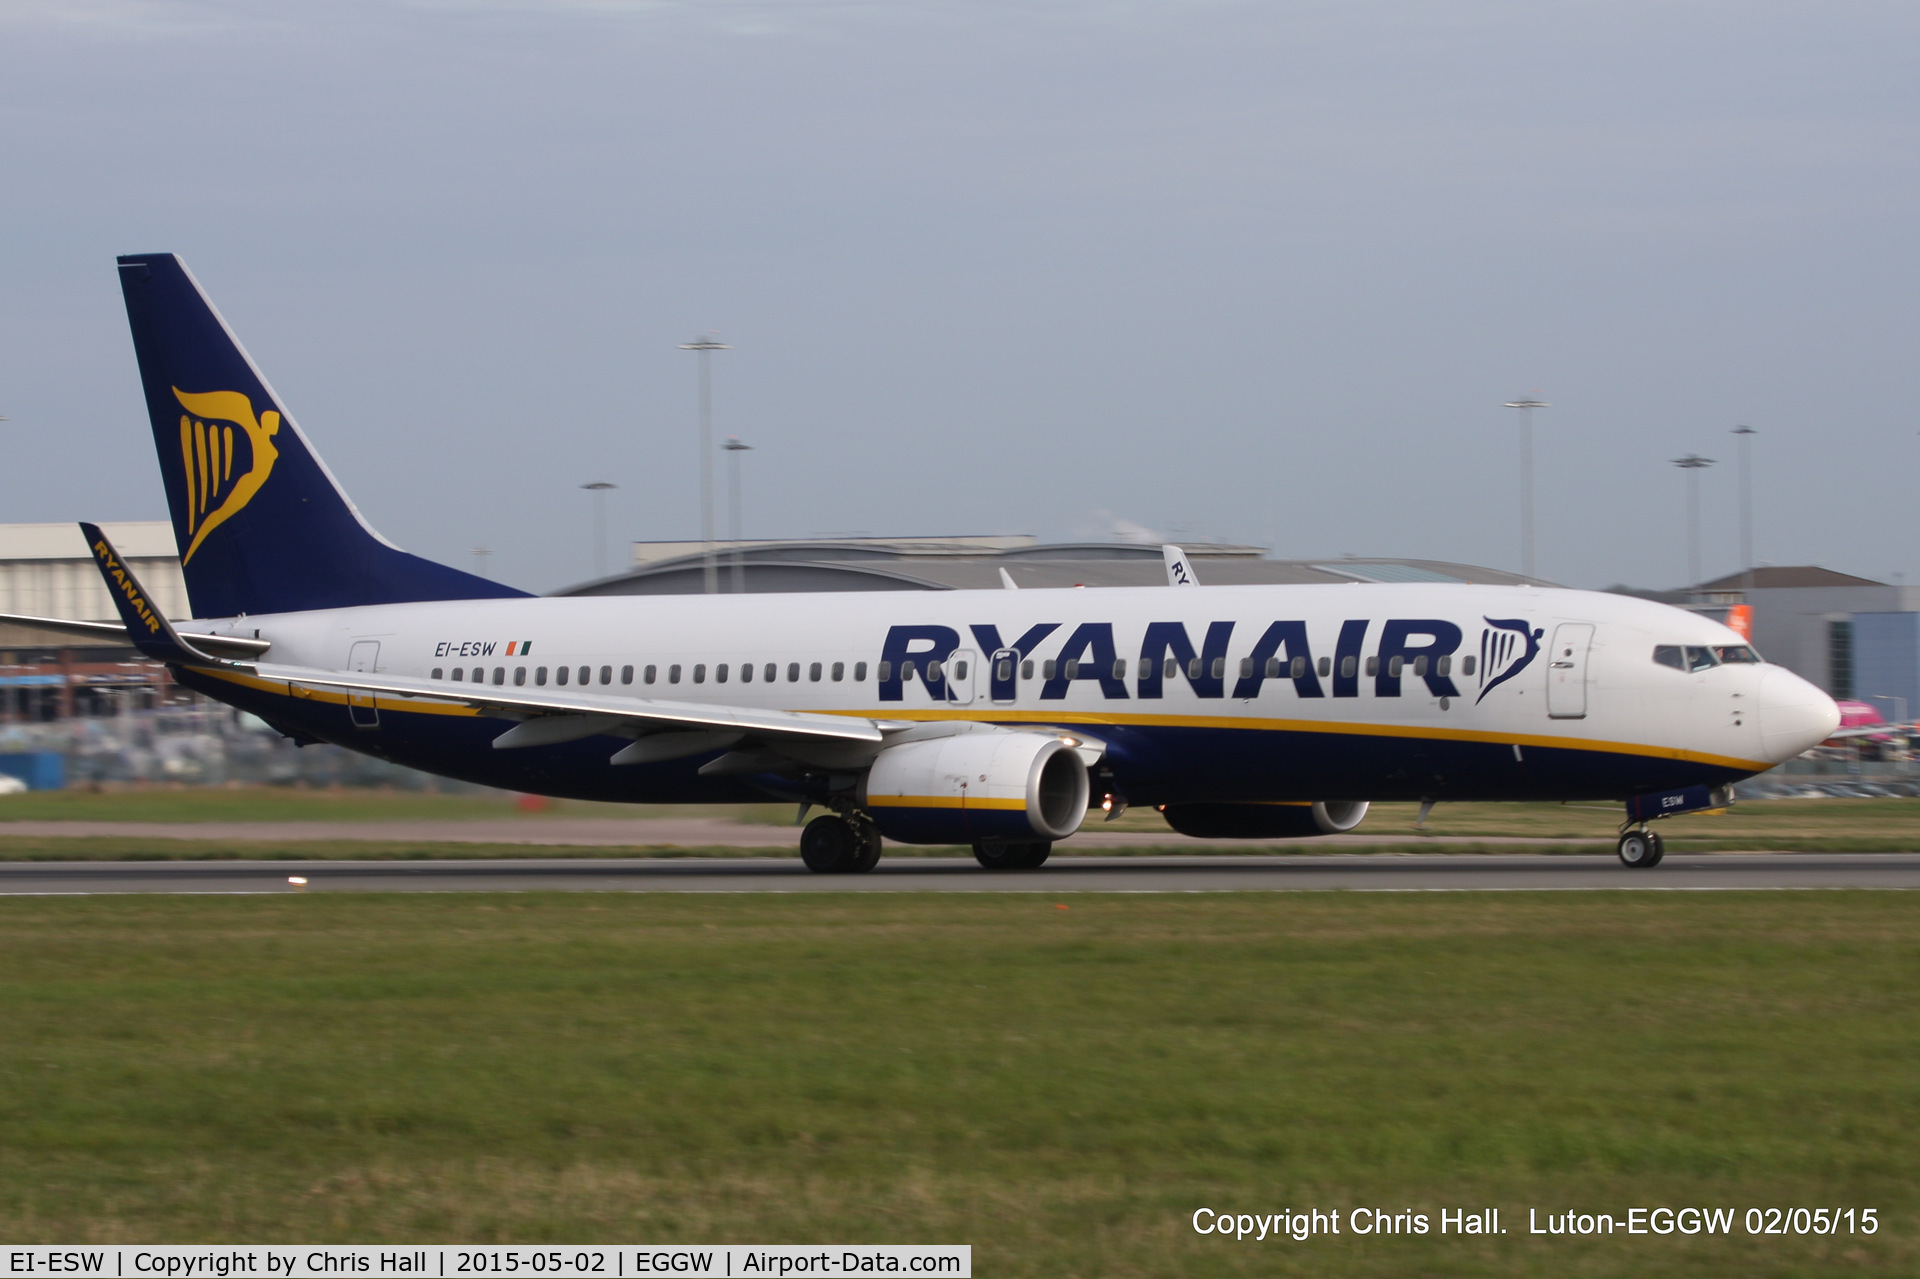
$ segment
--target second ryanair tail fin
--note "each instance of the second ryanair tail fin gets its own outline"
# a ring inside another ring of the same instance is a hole
[[[402,551],[373,531],[360,516],[182,262],[171,253],[119,257],[120,278],[190,600],[196,617],[221,617],[373,604],[521,596],[526,593]]]

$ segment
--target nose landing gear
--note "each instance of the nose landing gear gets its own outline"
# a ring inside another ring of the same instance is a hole
[[[1664,840],[1657,834],[1643,826],[1636,829],[1628,829],[1621,834],[1617,847],[1617,854],[1622,864],[1632,869],[1647,869],[1658,865],[1664,856]]]

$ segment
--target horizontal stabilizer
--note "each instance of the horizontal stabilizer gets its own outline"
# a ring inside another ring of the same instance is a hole
[[[0,623],[47,631],[102,645],[129,645],[133,642],[123,623],[82,621],[0,613]],[[247,637],[229,637],[180,630],[180,636],[196,649],[224,657],[247,658],[266,652],[272,641]]]

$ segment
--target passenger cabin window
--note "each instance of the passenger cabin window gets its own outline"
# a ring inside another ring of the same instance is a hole
[[[777,681],[778,675],[778,665],[770,662],[765,664],[763,675],[765,682],[772,683]]]
[[[656,683],[657,669],[656,665],[648,665],[644,668],[643,675],[643,679],[644,683],[650,685]]]
[[[1033,660],[1029,659],[1022,662],[1021,667],[1021,677],[1024,681],[1033,679],[1034,675],[1035,664]]]
[[[910,660],[901,662],[900,675],[902,682],[912,682],[915,676],[915,663]],[[790,677],[797,679],[797,664],[790,669]]]
[[[822,664],[818,662],[814,662],[809,667],[809,679],[812,683],[821,681],[823,671]]]
[[[1113,666],[1113,673],[1112,677],[1117,680],[1122,680],[1126,677],[1127,669],[1127,659],[1116,659]]]
[[[999,681],[1004,682],[1012,680],[1014,663],[1011,659],[1002,659],[996,664],[994,678]]]
[[[471,682],[478,683],[484,683],[486,678],[484,668],[477,667],[472,669],[471,676]]]
[[[1725,664],[1759,664],[1762,660],[1755,650],[1748,646],[1731,645],[1717,647],[1715,651],[1720,661]]]
[[[1351,654],[1342,658],[1340,668],[1341,678],[1354,678],[1357,671],[1357,658]]]
[[[968,676],[968,662],[963,659],[955,662],[954,673],[954,678],[958,680],[965,680]],[[834,676],[837,680],[838,675]]]
[[[564,666],[556,669],[556,684],[560,686],[565,686],[569,683],[570,673],[570,668]]]
[[[742,683],[751,683],[754,675],[754,667],[752,663],[742,663],[740,670],[740,679]]]
[[[1047,680],[1051,680],[1056,677],[1057,665],[1056,661],[1052,659],[1048,659],[1043,662],[1042,669],[1042,677]]]
[[[1436,674],[1441,677],[1446,677],[1450,675],[1451,671],[1452,659],[1450,655],[1442,655],[1436,659],[1435,668]]]
[[[1476,673],[1477,657],[1473,655],[1468,655],[1463,657],[1462,662],[1462,673],[1466,676],[1472,676]]]
[[[462,682],[464,679],[464,672],[463,668],[452,668],[451,679],[456,682]]]
[[[1425,655],[1416,658],[1413,664],[1413,673],[1415,677],[1422,678],[1426,676],[1428,668],[1428,659]]]
[[[1712,649],[1702,646],[1686,646],[1685,651],[1688,671],[1695,672],[1706,670],[1717,664]]]
[[[1369,677],[1377,677],[1378,671],[1378,657],[1377,656],[1371,656],[1366,659],[1366,675]]]
[[[630,665],[626,665],[621,668],[621,675],[620,682],[624,685],[632,685],[634,678],[634,667]]]
[[[728,682],[729,668],[728,664],[718,664],[715,669],[715,679],[717,683],[724,683]]]
[[[866,679],[867,673],[867,664],[864,662],[857,662],[854,668],[854,680],[857,682],[862,682]]]
[[[1318,666],[1318,677],[1325,678],[1331,675],[1331,658],[1323,656],[1319,659]]]
[[[431,678],[435,680],[439,680],[443,678],[443,668],[434,668],[431,672]]]
[[[1195,680],[1200,679],[1202,674],[1202,659],[1196,657],[1190,660],[1188,664],[1188,677]]]
[[[1064,669],[1062,673],[1066,680],[1076,680],[1079,676],[1079,659],[1066,659],[1062,664]]]
[[[1686,667],[1680,646],[1672,645],[1656,645],[1653,651],[1653,660],[1657,664],[1684,671]]]
[[[514,672],[513,682],[517,686],[525,686],[527,678],[527,668],[521,667],[517,667]]]
[[[577,676],[578,683],[583,686],[588,685],[591,681],[591,668],[586,666],[578,667]]]
[[[705,682],[707,669],[705,664],[697,664],[693,666],[692,678],[692,682],[696,684],[700,684]]]
[[[835,682],[841,682],[844,678],[845,670],[845,666],[844,662],[834,662],[831,668],[831,679]]]
[[[876,664],[876,679],[881,682],[887,682],[891,677],[892,670],[890,662],[882,661]]]
[[[612,684],[612,676],[613,672],[611,666],[604,666],[600,668],[599,679],[599,683],[604,686]]]
[[[536,686],[543,686],[547,684],[549,676],[549,669],[543,666],[535,669],[535,682]]]
[[[787,682],[798,682],[800,678],[800,664],[796,662],[788,663],[787,672]],[[912,663],[903,663],[903,679],[912,679]]]
[[[1251,657],[1241,658],[1239,673],[1241,679],[1251,679],[1254,671],[1254,661]],[[1278,673],[1274,663],[1269,660],[1270,674]]]
[[[506,676],[505,668],[501,667],[499,668],[494,668],[492,683],[497,686],[504,685]]]
[[[678,664],[669,665],[668,672],[668,682],[671,684],[677,684],[681,681],[682,667]]]

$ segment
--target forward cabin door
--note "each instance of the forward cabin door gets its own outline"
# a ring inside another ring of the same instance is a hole
[[[1587,712],[1587,672],[1589,651],[1595,627],[1590,623],[1562,623],[1555,628],[1552,645],[1549,651],[1547,704],[1549,717],[1557,719],[1583,719]]]
[[[359,729],[377,729],[379,725],[377,704],[373,693],[349,690],[348,698],[351,722]],[[351,645],[348,668],[352,672],[372,674],[377,671],[377,660],[380,645],[378,641],[357,641]]]

